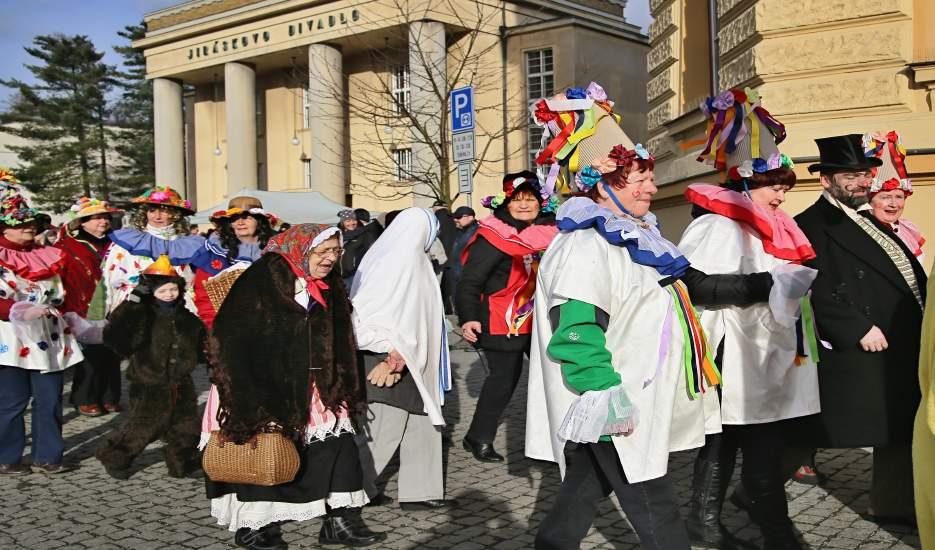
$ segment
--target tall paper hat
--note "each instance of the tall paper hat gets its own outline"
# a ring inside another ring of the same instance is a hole
[[[69,216],[71,220],[79,219],[100,214],[109,214],[115,218],[123,214],[122,210],[111,207],[107,201],[99,200],[94,198],[84,197],[80,197],[76,202],[69,210]]]
[[[879,192],[900,189],[904,191],[907,197],[912,194],[912,184],[905,165],[906,151],[896,130],[885,133],[881,132],[868,133],[863,136],[862,141],[866,157],[879,159],[882,163],[879,167],[871,168],[874,175],[869,192],[871,196]]]
[[[143,271],[141,275],[152,276],[179,277],[179,274],[171,264],[168,255],[163,254],[159,256],[155,262],[154,262]]]
[[[195,214],[191,207],[191,202],[186,199],[182,199],[179,193],[170,187],[157,185],[147,191],[140,196],[133,199],[131,202],[136,205],[148,204],[173,207],[182,211],[187,215]]]
[[[37,220],[38,212],[35,208],[31,208],[23,195],[21,190],[18,185],[19,181],[9,170],[0,168],[0,222],[8,226],[15,226]]]
[[[563,94],[538,100],[532,105],[531,114],[536,124],[543,128],[542,142],[536,160],[545,181],[543,188],[551,193],[556,188],[570,190],[570,179],[574,177],[578,190],[593,186],[603,173],[608,173],[636,158],[650,159],[649,153],[640,145],[635,145],[620,126],[620,116],[613,112],[613,101],[608,99],[604,90],[599,84],[593,82],[586,88],[570,88]]]
[[[785,127],[764,108],[756,91],[746,88],[725,90],[716,96],[707,98],[702,104],[701,108],[708,122],[704,147],[697,160],[714,166],[720,170],[727,170],[729,179],[737,181],[752,176],[754,172],[761,173],[781,167],[792,168],[792,161],[780,152],[778,146],[786,137]]]

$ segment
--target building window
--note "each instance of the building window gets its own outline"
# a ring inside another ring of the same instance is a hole
[[[410,73],[408,64],[393,67],[391,75],[391,92],[393,100],[393,110],[394,114],[401,115],[409,111],[411,104]]]
[[[303,129],[308,129],[311,127],[310,122],[310,95],[308,85],[309,84],[305,83],[302,88],[302,104],[303,114],[302,119]]]
[[[554,93],[554,78],[553,53],[551,48],[526,52],[526,78],[527,100],[531,102],[543,97],[551,97]],[[530,121],[527,126],[528,140],[528,150],[530,167],[535,168],[535,158],[540,146],[543,129]]]
[[[412,161],[412,153],[411,149],[393,149],[393,154],[395,169],[395,181],[400,182],[411,181]]]
[[[312,187],[312,177],[311,162],[308,160],[303,160],[302,164],[303,166],[303,177],[304,183],[306,188],[311,189]]]

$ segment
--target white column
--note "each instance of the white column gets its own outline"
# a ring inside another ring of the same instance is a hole
[[[184,192],[185,187],[184,134],[182,100],[182,86],[180,82],[164,78],[153,79],[155,171],[156,184],[169,186]]]
[[[346,118],[342,53],[338,48],[324,44],[311,44],[308,49],[309,71],[309,108],[311,172],[311,188],[337,203],[344,204],[347,191],[347,156],[345,132],[345,124]]]
[[[241,188],[257,189],[256,118],[256,81],[254,68],[243,63],[230,62],[225,64],[224,84],[225,88],[225,108],[227,139],[227,193],[230,197]]]
[[[446,110],[447,97],[439,97],[439,90],[443,95],[447,89],[446,42],[444,24],[432,21],[417,21],[409,24],[409,56],[411,99],[412,112],[430,137],[428,141],[421,132],[413,132],[412,151],[413,173],[418,177],[440,182],[440,176],[438,159],[432,148],[430,141],[435,143],[435,148],[440,147],[441,139],[441,130],[440,121]],[[433,199],[422,195],[432,195],[431,191],[424,182],[413,197],[413,206],[431,206]]]

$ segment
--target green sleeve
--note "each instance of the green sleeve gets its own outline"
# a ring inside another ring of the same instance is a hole
[[[546,350],[552,359],[560,363],[565,382],[574,390],[579,393],[587,391],[607,389],[621,384],[621,378],[612,367],[612,355],[606,346],[605,329],[607,323],[602,324],[598,317],[603,316],[606,320],[606,315],[597,307],[582,301],[571,300],[556,308],[559,317],[555,318],[555,309],[552,314],[553,335]]]

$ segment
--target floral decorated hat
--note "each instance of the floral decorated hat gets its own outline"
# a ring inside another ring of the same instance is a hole
[[[571,179],[578,191],[585,191],[600,181],[602,174],[610,173],[622,166],[631,166],[637,159],[652,160],[652,155],[640,144],[635,145],[620,126],[620,116],[613,112],[613,103],[599,84],[593,82],[586,88],[570,88],[563,94],[536,101],[531,110],[532,118],[544,131],[540,150],[535,161],[544,175],[545,183],[543,187],[549,190],[556,188],[571,190]]]
[[[108,201],[99,200],[95,198],[81,197],[69,209],[68,215],[71,220],[79,220],[83,218],[100,214],[108,214],[114,217],[119,217],[123,215],[124,211],[110,206]]]
[[[719,170],[727,170],[728,180],[741,181],[755,174],[779,168],[794,168],[791,159],[780,152],[778,146],[786,137],[785,127],[762,107],[758,93],[750,88],[725,90],[716,96],[707,98],[700,106],[708,122],[704,147],[697,160],[701,162],[714,165]]]
[[[135,198],[131,201],[134,205],[139,206],[146,204],[171,207],[179,209],[187,215],[195,214],[191,207],[191,202],[186,199],[182,199],[179,193],[170,187],[157,185],[147,191],[140,196]]]
[[[13,227],[37,220],[38,210],[29,206],[18,185],[19,181],[9,170],[0,168],[0,223]]]
[[[518,191],[525,190],[540,198],[541,211],[548,213],[554,212],[558,205],[558,197],[553,193],[547,192],[541,184],[537,175],[529,170],[516,173],[508,174],[504,177],[502,184],[502,191],[496,195],[485,197],[481,201],[482,206],[493,210],[509,202]]]
[[[869,192],[871,197],[881,191],[903,190],[907,198],[913,193],[912,184],[905,164],[906,152],[899,135],[895,130],[886,133],[878,132],[865,134],[862,139],[865,155],[869,158],[879,158],[883,164],[872,169],[874,175]]]

